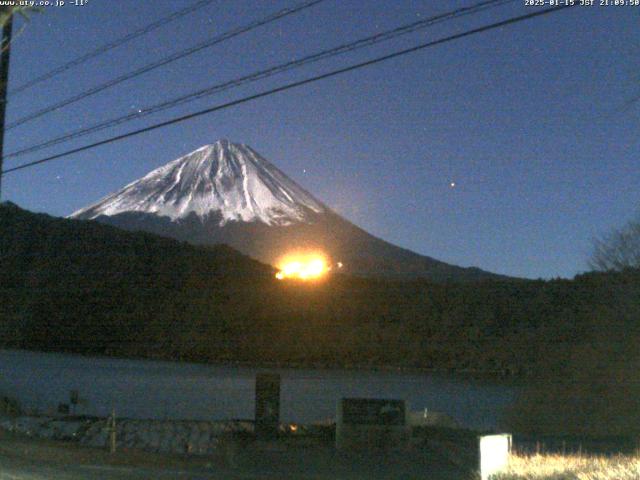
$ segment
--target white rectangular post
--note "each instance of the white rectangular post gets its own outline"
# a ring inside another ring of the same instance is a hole
[[[512,438],[511,434],[497,434],[495,435],[487,435],[478,437],[479,443],[479,461],[480,475],[482,480],[489,480],[490,476],[496,474],[503,472],[507,469],[509,462],[509,458],[511,450]]]

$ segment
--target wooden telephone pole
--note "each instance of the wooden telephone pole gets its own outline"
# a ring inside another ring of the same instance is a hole
[[[0,55],[0,200],[2,192],[2,178],[4,147],[5,125],[6,104],[9,74],[10,52],[12,33],[13,16],[11,10],[12,7],[4,6],[0,12],[2,14],[8,14],[6,21],[2,27],[2,39],[0,43],[1,52]]]

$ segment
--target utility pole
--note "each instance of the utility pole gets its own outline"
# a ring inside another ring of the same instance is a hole
[[[2,178],[4,147],[5,125],[6,104],[9,74],[10,52],[12,33],[12,29],[13,17],[11,9],[13,7],[5,6],[0,11],[3,14],[8,14],[8,18],[2,27],[2,39],[0,43],[1,52],[0,55],[0,201],[2,192]]]

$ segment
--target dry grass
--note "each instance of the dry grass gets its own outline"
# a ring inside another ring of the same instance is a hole
[[[510,459],[509,473],[494,477],[501,480],[640,480],[640,456],[593,456],[548,454],[527,456],[521,455],[513,455]]]

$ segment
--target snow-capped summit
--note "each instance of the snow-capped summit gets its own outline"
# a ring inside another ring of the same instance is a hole
[[[221,225],[231,222],[260,222],[271,226],[285,226],[300,222],[307,223],[311,215],[325,212],[325,207],[268,161],[248,146],[219,139],[215,144],[206,145],[151,172],[117,192],[109,195],[96,203],[73,213],[72,218],[92,219],[102,216],[110,217],[127,212],[149,213],[175,220],[186,217],[193,213],[202,218],[219,214]]]

